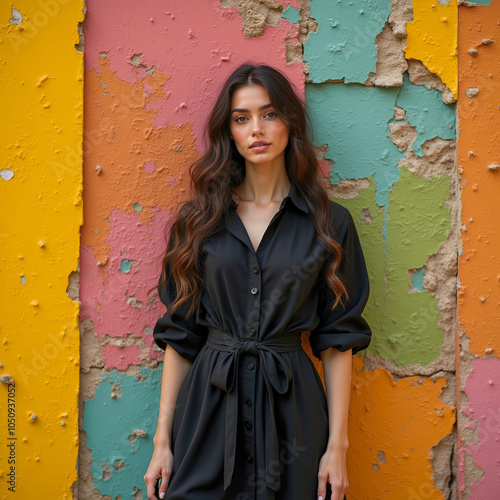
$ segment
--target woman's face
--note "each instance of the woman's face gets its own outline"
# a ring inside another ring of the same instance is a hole
[[[284,151],[288,143],[289,135],[289,128],[275,113],[266,89],[260,85],[243,86],[234,92],[231,103],[230,132],[239,153],[251,164],[262,164],[284,160]]]

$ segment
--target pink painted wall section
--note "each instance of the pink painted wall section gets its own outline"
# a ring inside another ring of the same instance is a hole
[[[168,211],[152,209],[153,217],[149,224],[141,222],[139,214],[126,214],[114,207],[109,217],[109,231],[106,243],[111,247],[105,266],[96,259],[91,247],[82,246],[81,257],[81,286],[84,296],[80,316],[81,322],[87,318],[93,322],[95,335],[98,339],[104,335],[112,337],[123,337],[131,334],[136,337],[140,337],[151,347],[153,340],[148,328],[158,318],[158,307],[150,307],[151,298],[146,295],[147,290],[156,283],[158,276],[158,266],[165,246],[161,236],[168,217]],[[114,351],[105,351],[104,360],[107,366],[127,368],[123,361],[119,361],[113,354]],[[139,359],[128,354],[126,358],[132,360],[130,364],[140,364]],[[151,349],[144,355],[151,356],[160,356],[157,352]],[[151,240],[155,240],[156,245],[151,245]],[[134,315],[132,307],[138,310]]]
[[[493,499],[500,494],[500,360],[494,357],[485,359],[475,359],[465,385],[464,391],[468,398],[468,403],[463,409],[463,414],[467,419],[466,425],[474,431],[477,437],[477,442],[468,444],[464,448],[464,452],[471,456],[474,464],[482,470],[482,478],[472,483],[470,489],[470,499]],[[460,465],[461,490],[464,486],[463,475],[465,471],[463,459]]]
[[[117,0],[97,3],[97,0],[88,0],[87,5],[87,24],[93,35],[86,42],[86,68],[99,70],[99,53],[106,52],[110,62],[110,69],[121,79],[134,85],[145,70],[152,71],[157,68],[170,77],[164,86],[165,97],[149,103],[147,108],[158,111],[151,125],[161,128],[171,125],[192,124],[197,150],[202,151],[202,134],[205,118],[225,76],[224,66],[228,75],[238,64],[250,60],[258,62],[262,60],[284,71],[296,86],[299,93],[303,95],[304,81],[302,65],[298,62],[289,67],[286,62],[286,37],[296,37],[297,31],[291,23],[283,19],[278,27],[268,26],[260,38],[244,38],[240,13],[233,7],[223,8],[218,0],[190,1],[179,0],[166,2],[157,0],[151,1],[139,8],[126,8]],[[139,60],[141,66],[134,66],[133,62]]]

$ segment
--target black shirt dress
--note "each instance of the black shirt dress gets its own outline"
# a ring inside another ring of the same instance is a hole
[[[309,340],[313,354],[320,359],[320,351],[330,347],[357,352],[369,346],[371,331],[362,314],[369,295],[369,281],[362,249],[351,214],[340,204],[330,200],[330,231],[342,245],[343,255],[340,272],[350,296],[344,310],[341,304],[332,312],[333,292],[326,285],[324,269],[330,262],[326,245],[318,238],[305,200],[293,180],[290,189],[266,230],[256,252],[233,201],[227,224],[219,231],[205,240],[201,249],[202,272],[205,284],[200,305],[187,321],[185,316],[190,304],[186,302],[171,315],[168,311],[158,319],[153,331],[154,341],[164,350],[168,343],[183,357],[194,362],[180,388],[174,414],[171,445],[175,463],[164,500],[272,500],[316,500],[318,466],[328,442],[327,400],[321,379],[312,361],[302,348],[301,332],[310,331]],[[160,299],[168,307],[176,297],[175,282],[160,287]]]

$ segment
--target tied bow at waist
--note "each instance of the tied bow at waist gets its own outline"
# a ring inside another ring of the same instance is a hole
[[[227,393],[226,410],[224,473],[224,491],[230,485],[235,464],[238,409],[238,383],[237,379],[240,353],[250,353],[258,356],[267,392],[267,397],[265,403],[265,439],[266,485],[274,491],[278,491],[280,487],[279,475],[273,475],[273,464],[279,463],[279,454],[277,434],[275,423],[273,390],[282,395],[287,392],[292,375],[290,367],[278,353],[294,351],[302,348],[301,339],[301,332],[286,335],[261,341],[241,341],[215,328],[210,328],[206,344],[209,346],[226,354],[219,356],[210,380],[211,384]]]

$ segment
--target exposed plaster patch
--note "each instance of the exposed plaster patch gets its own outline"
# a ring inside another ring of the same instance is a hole
[[[74,301],[80,302],[79,299],[79,288],[80,274],[79,270],[77,271],[72,271],[68,278],[68,285],[66,291],[68,297]]]
[[[242,22],[242,27],[246,38],[255,37],[259,37],[263,35],[266,26],[279,26],[281,22],[281,16],[283,9],[282,5],[276,4],[274,0],[222,0],[221,4],[223,8],[233,7],[237,9],[241,16]]]
[[[127,297],[127,304],[132,306],[136,308],[137,309],[141,309],[143,305],[143,303],[137,299],[134,295],[132,295]]]
[[[329,191],[332,197],[336,198],[351,199],[356,198],[361,190],[369,187],[369,179],[348,179],[346,180],[342,180],[338,183],[334,185],[328,184]]]
[[[293,39],[293,37],[289,34],[285,40],[286,52],[286,58],[287,64],[292,64],[295,62],[302,62],[303,48],[301,43]]]
[[[78,30],[79,42],[75,45],[75,49],[79,52],[84,53],[84,25],[85,21],[83,21],[78,23]]]
[[[387,21],[384,26],[383,30],[378,34],[375,40],[377,47],[376,72],[369,74],[369,82],[375,85],[384,87],[399,86],[403,84],[403,75],[408,66],[403,49],[405,44],[405,39],[397,37]]]
[[[113,383],[110,385],[112,385],[111,398],[116,399],[122,397],[122,392],[119,386]]]
[[[361,212],[361,214],[363,222],[364,223],[368,225],[372,223],[373,221],[372,215],[371,214],[369,208],[363,208]]]
[[[142,438],[144,438],[143,439],[147,437],[147,433],[143,430],[137,429],[133,431],[133,433],[128,436],[129,441],[131,442],[132,448],[135,452],[135,441],[137,437]]]
[[[112,500],[112,497],[107,495],[103,496],[98,490],[94,488],[94,477],[91,471],[92,455],[86,444],[87,434],[83,429],[80,423],[79,439],[78,470],[78,479],[73,486],[77,487],[78,493],[77,498],[82,498],[100,500]],[[80,409],[80,420],[83,420],[83,411]]]
[[[15,9],[16,8],[11,8],[12,18],[10,19],[9,20],[10,23],[14,25],[19,25],[23,21],[23,17],[19,10]]]
[[[443,499],[452,498],[457,498],[456,491],[456,479],[457,475],[456,464],[456,458],[454,461],[454,456],[456,452],[455,444],[457,440],[456,427],[453,432],[449,434],[431,448],[431,460],[433,471],[433,480],[434,484],[443,494]],[[449,486],[453,484],[454,492]],[[451,466],[455,463],[455,467]]]
[[[404,166],[414,174],[420,177],[426,178],[439,177],[444,173],[452,177],[456,177],[456,146],[454,140],[447,140],[436,137],[426,141],[422,145],[423,156],[416,156],[409,143],[404,158],[398,162],[398,166]],[[406,133],[406,143],[410,142],[411,138],[411,132],[407,129],[413,129],[408,124],[408,128],[399,128],[395,127],[393,142],[397,145],[402,145]],[[391,126],[391,132],[394,130],[392,126],[400,124],[393,123]],[[391,133],[391,140],[393,138]]]
[[[131,58],[131,62],[134,66],[142,68],[148,74],[152,76],[154,76],[155,72],[155,67],[156,66],[152,65],[148,68],[147,66],[142,63],[142,58],[143,54],[141,53],[137,53],[139,54],[134,54]]]
[[[412,152],[411,146],[417,138],[418,134],[415,128],[407,122],[394,122],[388,124],[391,134],[391,139],[393,143],[397,146],[400,151],[407,151],[409,147]]]
[[[441,92],[442,94],[442,99],[444,104],[450,104],[456,101],[453,93],[442,81],[438,76],[428,70],[420,60],[410,59],[408,61],[408,74],[410,82],[416,85],[422,85],[429,90],[433,88]]]
[[[406,113],[404,109],[396,106],[394,108],[394,114],[393,119],[396,120],[404,120],[406,116]]]
[[[413,21],[413,7],[412,0],[391,0],[391,11],[388,18],[389,24],[396,37],[403,39],[407,37],[406,28],[406,23]]]

